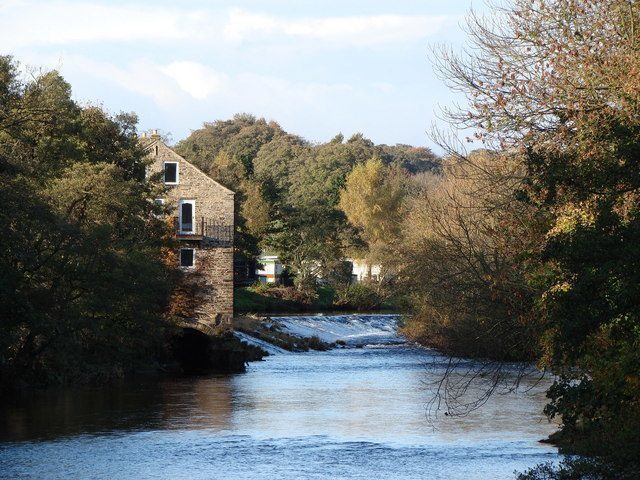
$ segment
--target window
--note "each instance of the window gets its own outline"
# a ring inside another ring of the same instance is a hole
[[[181,233],[194,233],[195,200],[179,200],[179,229]]]
[[[177,162],[164,162],[164,184],[178,184],[179,175],[178,164]]]
[[[195,249],[191,248],[180,248],[180,267],[187,268],[191,268],[195,266]]]

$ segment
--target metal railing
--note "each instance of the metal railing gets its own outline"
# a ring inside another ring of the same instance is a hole
[[[173,217],[174,232],[178,239],[189,240],[205,240],[221,246],[231,246],[233,243],[233,226],[229,225],[222,225],[209,218],[203,217],[195,217],[191,223],[181,222],[178,217]]]

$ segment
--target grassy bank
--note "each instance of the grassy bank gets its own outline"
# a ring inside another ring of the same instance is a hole
[[[328,287],[322,287],[318,289],[316,298],[297,296],[293,294],[288,295],[286,294],[293,292],[289,289],[278,289],[272,288],[268,289],[250,286],[235,289],[234,304],[235,312],[239,314],[250,313],[291,313],[332,310],[335,291]]]
[[[259,285],[235,288],[234,306],[236,314],[259,313],[269,313],[273,314],[288,313],[347,311],[370,311],[385,310],[397,312],[403,310],[401,301],[394,299],[382,301],[371,288],[358,284],[353,284],[346,293],[339,292],[333,287],[325,286],[317,288],[315,292],[307,293],[299,292],[292,287],[286,287]]]

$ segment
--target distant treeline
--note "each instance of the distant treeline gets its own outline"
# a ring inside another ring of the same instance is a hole
[[[338,204],[347,176],[354,168],[374,158],[378,159],[386,166],[400,169],[407,175],[440,171],[440,159],[427,148],[404,145],[376,145],[361,134],[355,134],[346,140],[341,133],[326,143],[312,144],[300,137],[286,132],[275,122],[241,113],[230,120],[207,123],[176,145],[176,151],[219,182],[236,192],[236,234],[237,260],[253,261],[262,250],[278,254],[290,271],[299,289],[312,289],[318,277],[328,278],[341,269],[341,261],[348,255],[362,255],[367,249],[357,229],[350,225]]]

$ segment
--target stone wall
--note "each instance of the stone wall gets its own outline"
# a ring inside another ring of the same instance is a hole
[[[154,161],[148,168],[148,175],[162,175],[165,161],[179,163],[178,185],[168,185],[168,190],[165,200],[166,205],[173,207],[176,217],[179,200],[195,200],[195,218],[204,217],[209,218],[221,225],[234,225],[234,192],[217,183],[193,165],[174,152],[159,140],[151,144],[149,148],[149,155]]]
[[[209,319],[216,325],[230,325],[233,317],[233,247],[216,247],[214,248],[199,248],[196,252],[196,267],[203,275],[206,285],[204,292],[205,297],[197,311],[198,320],[204,318]]]

